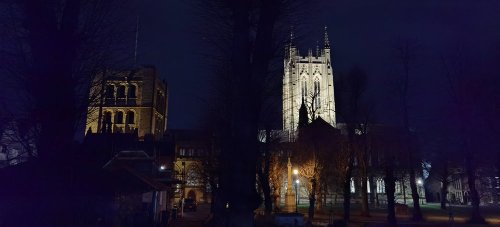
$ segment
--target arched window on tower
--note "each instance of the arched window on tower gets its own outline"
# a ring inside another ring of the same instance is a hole
[[[104,117],[103,122],[108,124],[111,123],[112,123],[112,116],[111,112],[107,111],[104,112]]]
[[[132,84],[130,86],[129,84],[128,93],[128,97],[131,98],[136,98],[136,86]]]
[[[106,99],[105,100],[106,104],[114,104],[115,94],[114,95],[115,89],[114,85],[109,84],[108,86],[107,84],[105,91],[105,95]]]
[[[124,105],[125,103],[125,97],[126,99],[125,92],[125,86],[123,85],[119,85],[117,88],[117,104],[120,105]]]
[[[315,78],[314,85],[314,108],[320,108],[321,106],[321,101],[320,88],[321,90],[319,78]]]
[[[135,113],[132,111],[128,111],[127,114],[127,124],[135,124]]]
[[[107,85],[106,88],[106,95],[105,93],[106,98],[114,98],[114,85]]]
[[[125,86],[123,85],[121,85],[117,87],[117,98],[125,98]]]
[[[132,105],[136,105],[136,86],[132,84],[130,84],[128,88],[128,97],[127,104]]]
[[[115,124],[123,124],[123,112],[121,111],[117,111],[115,115]]]

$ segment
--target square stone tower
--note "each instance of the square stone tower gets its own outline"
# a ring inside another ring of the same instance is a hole
[[[122,70],[118,71],[108,70],[98,74],[90,91],[90,103],[87,114],[87,123],[86,128],[94,132],[119,133],[137,133],[139,139],[144,139],[145,136],[149,135],[156,139],[162,138],[167,126],[168,101],[167,84],[159,78],[158,72],[154,66],[143,66],[129,70]]]
[[[334,86],[333,73],[330,49],[331,50],[326,27],[325,28],[323,49],[317,44],[315,54],[310,48],[307,56],[301,56],[294,42],[293,32],[291,33],[290,42],[287,48],[286,56],[284,60],[284,68],[282,102],[283,100],[283,129],[289,140],[292,141],[297,137],[297,129],[299,118],[299,109],[303,101],[306,106],[309,120],[320,117],[336,128]]]

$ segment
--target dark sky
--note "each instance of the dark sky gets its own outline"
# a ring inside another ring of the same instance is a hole
[[[463,47],[474,57],[474,61],[487,61],[498,52],[500,45],[500,1],[430,0],[411,1],[407,0],[318,0],[309,2],[316,4],[304,19],[303,38],[301,48],[303,54],[309,47],[313,48],[316,40],[321,40],[324,25],[328,26],[330,40],[333,46],[332,56],[335,74],[345,74],[354,65],[360,65],[369,74],[371,96],[377,104],[380,119],[391,118],[386,110],[394,93],[391,82],[398,71],[395,47],[405,40],[409,40],[417,46],[416,50],[417,56],[412,69],[412,105],[415,120],[430,119],[446,99],[445,81],[440,70],[440,57],[452,52],[459,47]],[[200,26],[199,19],[190,2],[195,0],[145,0],[140,2],[140,22],[139,63],[152,64],[159,68],[162,78],[166,79],[170,88],[169,107],[169,128],[196,128],[209,88],[209,69],[203,53],[205,44],[198,33]]]

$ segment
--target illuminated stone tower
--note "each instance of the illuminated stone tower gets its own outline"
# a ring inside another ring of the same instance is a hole
[[[89,97],[94,98],[88,108],[87,119],[87,134],[90,130],[95,133],[137,133],[138,138],[143,140],[145,136],[152,136],[156,139],[161,138],[167,127],[167,119],[168,101],[167,84],[159,78],[158,72],[154,66],[142,66],[129,70],[122,70],[118,71],[108,70],[97,75],[95,79],[94,84],[90,92]]]
[[[332,64],[330,53],[331,49],[327,31],[325,26],[323,47],[321,49],[318,43],[316,47],[315,54],[310,48],[307,56],[301,56],[297,47],[295,46],[293,33],[292,31],[284,62],[283,91],[283,129],[289,140],[293,141],[297,135],[297,129],[299,118],[299,110],[303,99],[307,109],[311,121],[319,116],[334,127],[336,126],[334,87]]]

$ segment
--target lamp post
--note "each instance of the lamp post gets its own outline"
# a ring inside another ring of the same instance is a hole
[[[295,198],[296,202],[295,200],[296,204],[296,207],[295,212],[298,213],[298,188],[299,182],[298,175],[298,171],[299,170],[295,169],[294,168],[293,173],[295,177],[293,178],[297,179],[295,181],[296,185],[295,183],[295,192],[296,200]]]
[[[298,193],[299,179],[298,179],[294,182],[296,182],[296,188],[295,186],[296,192],[296,213],[298,213],[298,200],[299,198]]]

